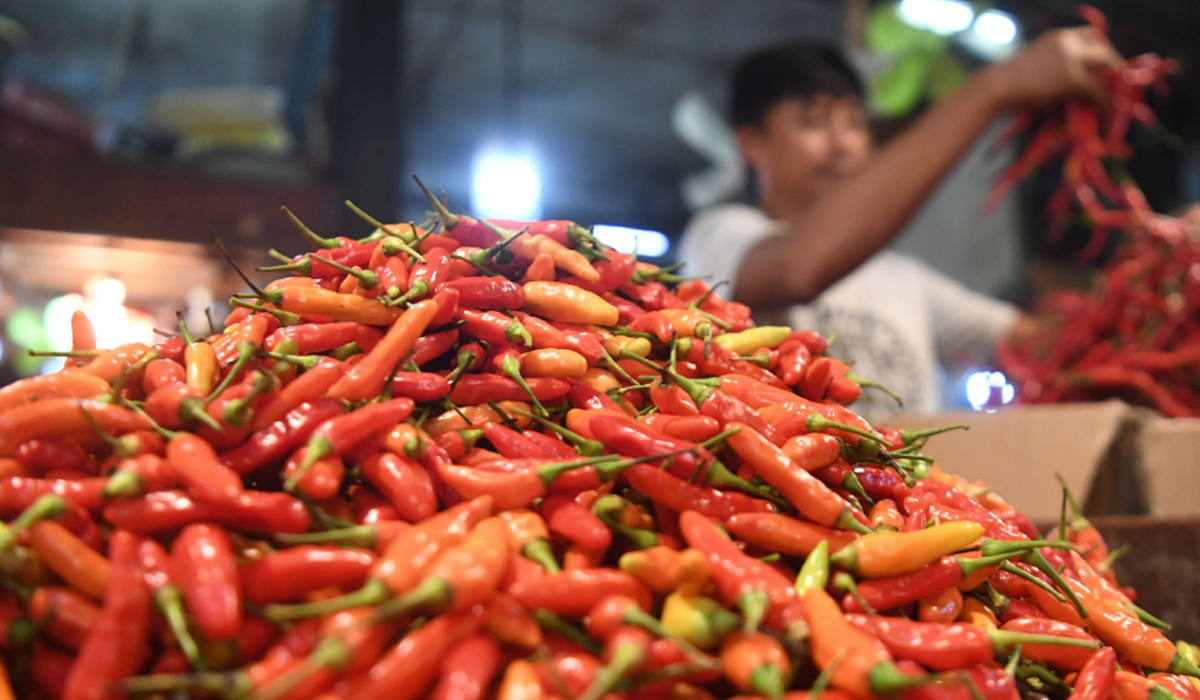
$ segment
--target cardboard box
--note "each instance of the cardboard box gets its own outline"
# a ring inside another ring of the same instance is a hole
[[[1166,418],[1155,415],[1144,420],[1140,435],[1137,466],[1145,486],[1151,514],[1162,517],[1200,516],[1200,427],[1200,418]]]
[[[1055,475],[1060,474],[1090,515],[1130,515],[1148,512],[1138,468],[1138,437],[1145,412],[1114,399],[1101,403],[1006,407],[994,413],[968,411],[928,415],[906,416],[889,422],[893,426],[912,430],[962,423],[970,426],[969,431],[954,431],[931,438],[924,449],[943,468],[973,481],[980,480],[1039,524],[1055,522],[1059,517],[1062,493]]]

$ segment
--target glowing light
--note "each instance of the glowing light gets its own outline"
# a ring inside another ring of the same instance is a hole
[[[984,371],[971,374],[966,381],[966,393],[968,402],[976,410],[994,410],[997,405],[1007,404],[1011,402],[1015,396],[1015,390],[1002,372],[990,372]]]
[[[899,6],[899,13],[906,22],[915,27],[926,29],[943,36],[958,33],[970,27],[975,18],[974,11],[970,5],[959,0],[903,0]]]
[[[493,147],[485,147],[474,160],[471,191],[471,210],[478,217],[523,220],[537,220],[542,214],[542,187],[540,169],[537,160],[529,149],[510,150]]]
[[[1017,26],[1013,18],[1006,13],[995,10],[987,10],[979,15],[975,20],[973,30],[981,39],[997,45],[1007,45],[1015,41],[1017,34]]]
[[[669,249],[670,241],[662,232],[620,226],[604,225],[596,225],[593,229],[593,235],[603,243],[621,252],[630,253],[636,251],[640,257],[658,257],[664,255]]]
[[[84,294],[68,294],[56,298],[47,303],[44,312],[44,323],[46,338],[50,348],[55,351],[69,350],[72,344],[71,317],[75,311],[83,311],[93,326],[98,348],[112,348],[123,344],[137,342],[149,344],[154,340],[154,320],[150,315],[124,306],[126,291],[124,284],[118,279],[107,277],[97,277],[85,283]]]

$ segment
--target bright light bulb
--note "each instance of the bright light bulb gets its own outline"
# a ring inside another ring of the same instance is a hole
[[[1000,404],[1009,404],[1015,396],[1015,388],[1008,381],[1005,375],[1001,372],[993,372],[983,371],[972,373],[967,379],[965,388],[968,402],[976,410],[983,410],[987,408],[989,412],[994,411],[995,398],[999,399]]]
[[[974,21],[974,31],[981,39],[997,45],[1007,45],[1015,41],[1017,34],[1017,25],[1011,16],[1006,13],[996,10],[987,10],[979,15]]]
[[[474,161],[471,192],[471,208],[475,215],[484,218],[510,219],[523,221],[539,219],[542,213],[541,178],[537,161],[528,150],[518,151],[485,147]]]
[[[669,249],[670,243],[668,238],[661,232],[620,226],[604,225],[597,224],[593,229],[593,235],[603,243],[621,252],[628,253],[636,252],[640,257],[658,257],[664,255]]]

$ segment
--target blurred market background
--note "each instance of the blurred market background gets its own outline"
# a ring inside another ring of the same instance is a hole
[[[212,244],[222,238],[247,265],[264,264],[270,247],[291,255],[303,242],[279,211],[285,204],[322,235],[364,235],[368,228],[341,204],[348,198],[381,220],[422,221],[427,204],[408,178],[415,171],[457,208],[483,216],[567,218],[591,225],[604,240],[655,262],[675,262],[675,241],[694,209],[743,195],[743,170],[722,117],[726,73],[740,53],[787,38],[819,39],[842,47],[868,81],[877,137],[884,141],[980,66],[1005,58],[1045,28],[1076,24],[1074,0],[908,0],[582,1],[542,0],[2,0],[0,9],[0,382],[58,368],[60,360],[30,357],[25,350],[67,350],[70,314],[82,307],[97,327],[101,346],[151,338],[155,328],[173,328],[176,310],[185,310],[188,325],[204,329],[206,307],[219,320],[239,282]],[[1089,270],[1072,261],[1072,236],[1056,249],[1043,248],[1038,210],[1054,182],[1034,181],[987,219],[979,214],[987,188],[1017,147],[990,148],[1001,123],[960,164],[896,244],[975,289],[1023,304],[1056,287],[1087,285]],[[1200,16],[1193,2],[1101,0],[1117,48],[1127,56],[1153,50],[1183,64],[1169,98],[1154,105],[1165,127],[1161,134],[1140,133],[1132,171],[1159,212],[1199,199]],[[1002,377],[983,367],[946,367],[946,405],[983,407],[1012,396]]]

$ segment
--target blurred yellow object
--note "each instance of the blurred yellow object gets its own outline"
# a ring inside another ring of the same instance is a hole
[[[294,141],[282,121],[285,98],[281,89],[267,86],[231,86],[227,87],[167,91],[149,100],[147,104],[147,117],[151,124],[174,131],[181,139],[181,150],[185,156],[220,150],[252,151],[284,155],[294,147]]]

